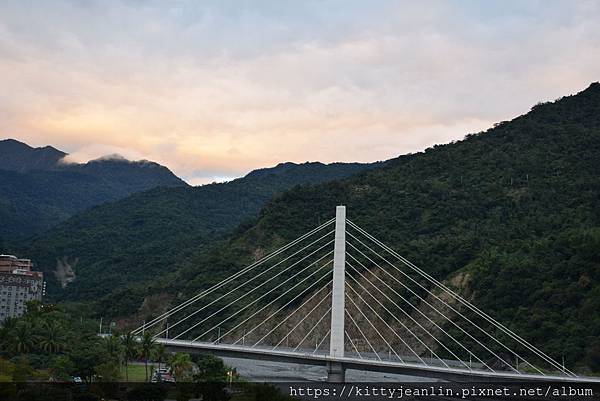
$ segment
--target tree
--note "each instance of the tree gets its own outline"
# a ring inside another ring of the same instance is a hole
[[[147,382],[149,378],[148,371],[148,361],[151,356],[155,345],[155,341],[151,333],[144,333],[141,343],[141,355],[144,359],[145,367],[145,376]]]
[[[19,318],[13,317],[8,317],[1,323],[1,327],[0,330],[5,331],[9,331],[13,329],[15,327],[19,320]]]
[[[123,351],[123,347],[117,336],[112,335],[107,337],[102,338],[101,345],[107,356],[111,361],[116,362],[116,364],[120,364],[122,358]]]
[[[37,321],[41,317],[44,312],[43,309],[43,305],[40,301],[36,300],[31,300],[26,302],[26,312],[27,312],[25,316],[26,318],[31,320],[32,321]]]
[[[190,355],[186,353],[177,353],[171,356],[169,363],[172,372],[174,376],[177,381],[183,381],[188,377],[192,367],[192,361]]]
[[[91,382],[93,377],[96,372],[95,367],[107,361],[106,360],[104,350],[98,345],[97,341],[92,340],[79,343],[67,354],[73,363],[76,374],[84,378],[86,381]]]
[[[126,381],[129,381],[128,373],[129,361],[134,358],[138,355],[138,344],[134,335],[130,331],[121,337],[121,343],[123,348],[125,369],[126,377]]]
[[[12,380],[12,378],[14,371],[15,365],[11,362],[2,358],[0,358],[0,382],[7,382]],[[0,391],[0,399],[2,399],[2,394]]]
[[[64,331],[60,324],[54,320],[50,322],[46,322],[42,325],[41,332],[38,338],[38,345],[40,349],[48,353],[52,354],[60,351],[65,348],[66,342]]]
[[[135,386],[128,391],[126,395],[126,400],[145,401],[160,401],[164,400],[167,396],[167,392],[168,388],[160,383],[142,383]]]
[[[161,367],[161,363],[165,361],[167,357],[167,352],[163,344],[156,344],[153,351],[153,357],[158,363],[158,369],[162,368]]]
[[[34,348],[37,338],[35,334],[33,326],[29,322],[25,321],[19,321],[11,332],[11,336],[10,341],[14,352],[18,354],[22,354],[26,353],[30,351]]]
[[[586,354],[587,363],[592,372],[600,372],[600,340],[590,345],[587,349],[587,356]]]
[[[49,371],[53,380],[62,381],[67,381],[75,370],[75,366],[69,357],[65,355],[61,355],[54,358],[50,363],[49,367]]]
[[[95,372],[100,378],[101,382],[116,382],[121,378],[120,365],[112,360],[108,361],[100,364],[95,367]]]
[[[13,381],[18,382],[24,382],[31,378],[34,375],[35,371],[31,366],[26,356],[22,355],[17,360],[14,366],[13,375]]]
[[[266,384],[257,384],[251,388],[252,392],[252,399],[257,400],[264,400],[275,401],[279,400],[283,401],[284,400],[288,400],[289,398],[282,394],[278,389],[271,385]]]
[[[198,357],[196,363],[198,366],[198,373],[194,377],[194,381],[213,382],[225,382],[227,379],[228,370],[222,359],[216,357],[211,355],[203,355]]]
[[[0,354],[6,354],[10,347],[12,343],[12,338],[11,331],[14,326],[14,323],[16,323],[16,319],[12,318],[7,318],[4,323],[0,330]],[[7,322],[9,323],[7,327]]]

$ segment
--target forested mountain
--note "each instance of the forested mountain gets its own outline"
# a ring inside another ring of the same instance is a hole
[[[34,148],[24,143],[11,139],[0,140],[0,170],[7,170],[21,172],[36,170],[47,170],[56,168],[58,164],[67,154],[50,146]]]
[[[193,187],[159,188],[134,194],[118,201],[97,206],[81,213],[43,234],[10,247],[10,251],[31,258],[46,275],[48,282],[48,297],[54,300],[92,300],[131,285],[153,280],[172,272],[189,257],[201,251],[247,219],[255,217],[263,206],[278,193],[298,185],[324,182],[344,178],[362,171],[378,167],[384,163],[361,164],[357,163],[341,163],[325,164],[313,162],[304,164],[284,163],[272,168],[256,170],[244,177],[229,182]]]
[[[333,216],[336,205],[346,204],[350,219],[367,230],[438,279],[445,280],[462,275],[460,291],[477,305],[556,358],[564,355],[569,366],[600,360],[600,84],[596,83],[578,94],[535,106],[528,114],[499,124],[485,132],[469,135],[464,140],[393,159],[383,168],[363,173],[345,180],[295,188],[269,202],[252,224],[239,229],[235,235],[212,250],[189,260],[170,281],[155,281],[153,285],[129,289],[102,301],[101,306],[105,312],[119,299],[125,301],[117,311],[124,316],[134,314],[149,294],[168,294],[173,305],[246,265],[256,257],[276,248]]]
[[[78,212],[102,203],[119,199],[133,193],[161,186],[183,186],[187,185],[165,167],[153,162],[143,161],[133,162],[122,159],[100,159],[81,164],[61,162],[67,154],[49,146],[41,148],[33,148],[23,143],[10,139],[0,141],[0,185],[3,189],[0,193],[0,237],[7,241],[13,238],[21,238],[44,231]]]

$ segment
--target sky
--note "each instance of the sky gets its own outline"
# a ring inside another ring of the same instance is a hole
[[[527,112],[534,104],[581,91],[600,76],[600,2],[564,0],[490,1],[393,1],[363,0],[184,1],[2,0],[0,4],[0,138],[14,138],[35,146],[51,145],[70,153],[69,161],[82,162],[109,154],[119,154],[132,160],[147,159],[163,164],[193,185],[239,177],[253,169],[288,161],[350,161],[371,162],[422,150],[434,144],[450,142]]]

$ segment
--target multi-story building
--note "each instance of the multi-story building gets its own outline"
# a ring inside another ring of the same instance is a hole
[[[26,302],[34,300],[41,301],[45,290],[45,284],[43,280],[43,273],[32,270],[33,266],[30,260],[26,259],[19,259],[15,256],[11,255],[0,255],[0,323],[9,317],[17,317],[22,315],[26,310]]]

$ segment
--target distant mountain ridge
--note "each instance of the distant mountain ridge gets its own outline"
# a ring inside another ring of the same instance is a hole
[[[130,283],[154,279],[173,272],[174,266],[192,255],[205,250],[245,221],[254,219],[265,204],[286,190],[299,186],[339,180],[383,166],[386,162],[366,163],[332,163],[308,162],[299,164],[288,162],[272,167],[252,171],[245,176],[228,182],[192,187],[157,188],[137,193],[116,201],[103,204],[81,212],[48,231],[29,240],[18,242],[14,251],[33,259],[47,274],[49,297],[56,300],[85,300],[100,297],[111,291],[127,287]],[[68,264],[74,271],[76,279],[63,289],[55,274]]]
[[[0,237],[6,240],[24,237],[41,232],[63,221],[75,213],[108,201],[113,201],[134,193],[160,186],[188,186],[185,182],[176,176],[167,168],[156,163],[147,161],[130,161],[123,159],[100,159],[81,164],[73,163],[63,163],[62,159],[68,154],[50,146],[35,148],[13,139],[0,141],[0,184],[2,188],[0,195],[0,219],[3,223],[0,227]]]
[[[48,170],[56,168],[58,164],[67,154],[51,146],[34,148],[22,142],[12,139],[0,140],[0,170],[5,170],[23,172],[34,170]]]

